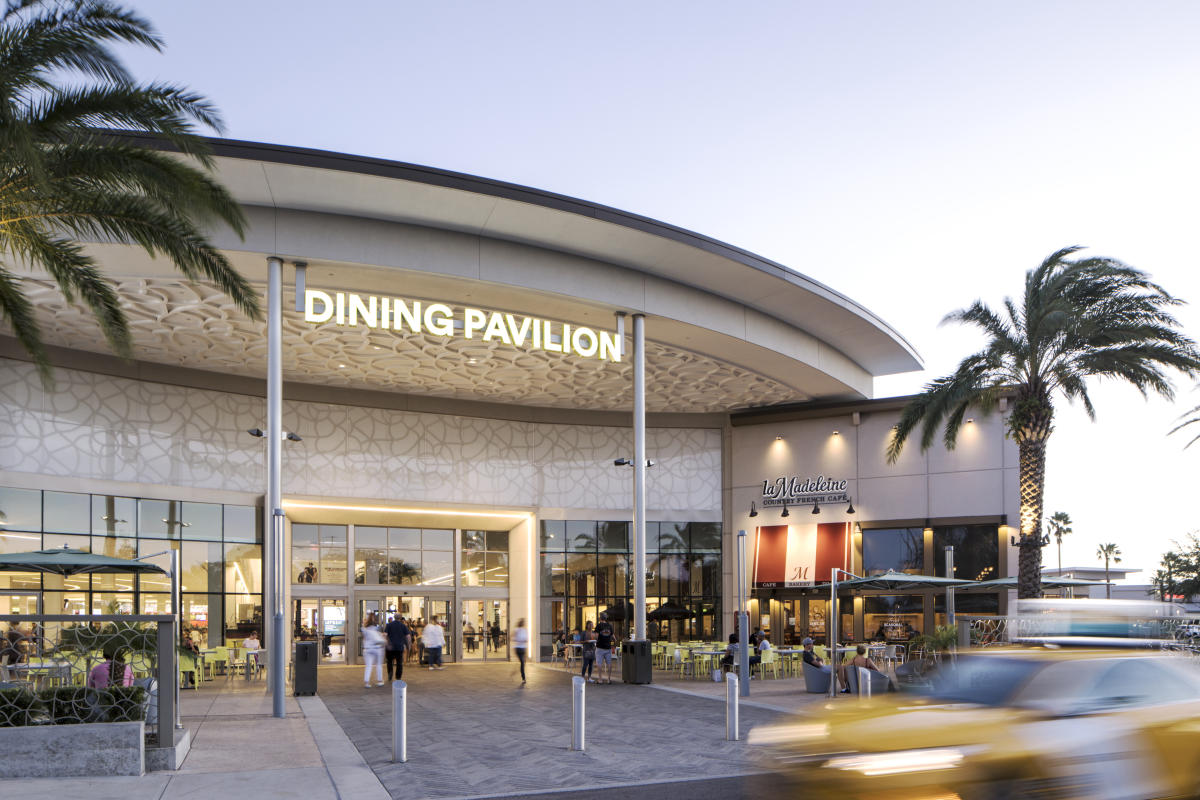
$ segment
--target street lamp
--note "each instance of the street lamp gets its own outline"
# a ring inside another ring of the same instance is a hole
[[[750,693],[748,613],[747,602],[746,571],[746,530],[738,530],[737,548],[738,590],[738,637],[739,645],[738,650],[740,681],[739,686],[739,692],[741,697],[748,697]]]

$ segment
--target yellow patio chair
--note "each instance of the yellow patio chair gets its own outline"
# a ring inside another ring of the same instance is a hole
[[[765,678],[767,671],[770,670],[775,678],[779,678],[780,661],[779,656],[774,650],[759,651],[761,660],[759,666],[760,675]]]

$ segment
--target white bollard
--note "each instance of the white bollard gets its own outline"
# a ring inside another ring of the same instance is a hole
[[[872,695],[870,670],[862,667],[857,667],[858,674],[859,694],[861,696],[871,697]]]
[[[393,722],[392,748],[393,750],[393,762],[407,762],[407,732],[406,727],[407,693],[406,683],[401,680],[395,680],[392,684]]]
[[[738,741],[739,737],[739,680],[736,674],[730,672],[726,674],[727,688],[726,730],[726,739],[730,741]]]
[[[585,689],[586,683],[584,678],[580,676],[574,676],[572,680],[573,685],[572,734],[571,750],[580,751],[585,751]]]

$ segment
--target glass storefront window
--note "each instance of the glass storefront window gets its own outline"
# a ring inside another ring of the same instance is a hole
[[[137,540],[133,538],[125,538],[92,536],[91,541],[91,552],[106,556],[124,559],[133,559],[137,557]],[[133,584],[139,579],[133,574],[107,573],[97,573],[92,576],[93,589],[108,591],[133,591]],[[169,583],[169,579],[165,576],[159,576],[165,581]]]
[[[138,540],[138,556],[166,571],[167,574],[158,573],[154,574],[143,574],[139,576],[139,586],[144,591],[170,591],[170,580],[169,573],[171,566],[169,551],[180,549],[180,543],[160,540]]]
[[[421,549],[421,532],[419,529],[397,528],[388,528],[389,547],[394,548],[417,550]]]
[[[625,596],[633,591],[628,582],[629,557],[624,554],[615,554],[603,553],[598,556],[597,581],[596,594],[607,596]]]
[[[260,545],[234,543],[224,545],[225,592],[242,594],[262,594],[262,549]]]
[[[41,548],[41,535],[34,533],[4,532],[0,534],[0,553],[15,553],[33,551]],[[27,573],[21,572],[0,572],[0,589],[14,589],[39,590],[41,586],[41,574],[34,572]]]
[[[998,525],[961,525],[935,528],[933,534],[936,574],[945,578],[945,547],[954,546],[955,577],[970,580],[989,580],[998,577],[999,551]]]
[[[562,596],[566,594],[566,565],[565,556],[560,553],[546,553],[541,556],[541,595]]]
[[[42,530],[42,499],[40,491],[19,489],[0,488],[0,521],[6,531],[23,531],[38,532]]]
[[[565,540],[566,526],[564,521],[558,520],[541,520],[541,526],[540,549],[546,551],[561,551],[565,549]]]
[[[355,526],[355,548],[354,583],[359,584],[388,584],[388,561],[387,548],[388,532],[386,528],[378,527]]]
[[[509,582],[508,563],[508,552],[499,553],[490,551],[485,553],[485,567],[481,584],[486,587],[507,587]]]
[[[829,600],[809,597],[808,602],[808,635],[819,643],[826,644],[828,614],[829,610]]]
[[[46,491],[43,496],[43,529],[48,532],[86,534],[91,533],[90,512],[90,496],[86,494],[55,492]]]
[[[721,553],[722,549],[722,523],[708,522],[701,523],[693,522],[690,526],[691,552]]]
[[[609,553],[622,553],[630,550],[629,531],[630,525],[626,522],[600,522],[597,527],[598,537],[598,548],[600,552]]]
[[[658,569],[660,573],[660,581],[661,593],[671,598],[683,597],[689,594],[690,580],[687,557],[679,555],[661,555],[658,560]]]
[[[193,540],[212,541],[221,541],[222,535],[222,506],[219,504],[184,502],[182,506],[182,531],[181,538]]]
[[[221,543],[193,542],[181,542],[180,552],[181,592],[222,592],[224,582],[222,571],[223,552]]]
[[[138,537],[145,537],[179,539],[183,522],[182,517],[182,503],[178,501],[147,499],[139,499],[138,504]]]
[[[867,638],[873,641],[908,641],[923,632],[924,612],[924,597],[920,595],[884,595],[864,597],[864,631]]]
[[[995,616],[999,614],[999,595],[992,593],[972,593],[956,592],[955,597],[955,615],[978,616]],[[934,606],[935,626],[943,626],[948,624],[944,594],[935,595]]]
[[[566,521],[566,542],[568,550],[579,552],[596,551],[596,523],[592,521],[573,521]]]
[[[224,635],[227,641],[233,639],[239,644],[252,633],[258,633],[261,642],[262,626],[262,594],[249,594],[241,595],[229,594],[224,597],[225,613]]]
[[[453,585],[454,570],[453,565],[453,551],[424,551],[422,554],[421,585],[449,587]]]
[[[660,552],[686,552],[689,547],[689,538],[688,523],[660,522],[659,527],[658,548]]]
[[[880,575],[890,571],[912,574],[922,574],[924,567],[924,532],[922,528],[889,528],[887,529],[863,529],[862,534],[862,553],[864,575],[869,576]]]
[[[325,584],[345,584],[347,580],[347,526],[341,525],[318,525],[318,532],[320,558],[318,568],[318,582]]]
[[[223,509],[223,541],[231,542],[261,543],[263,539],[262,535],[263,519],[262,509],[252,506],[237,506],[225,505]]]
[[[474,586],[496,588],[503,588],[509,585],[508,554],[509,535],[507,531],[469,531],[463,530],[462,535],[460,584],[464,586]]]
[[[132,498],[107,495],[91,495],[91,532],[95,535],[118,536],[134,536],[137,531],[136,525],[137,517],[137,501]]]
[[[171,594],[167,592],[152,593],[148,592],[141,592],[139,596],[140,600],[140,606],[139,613],[144,614],[167,614],[172,613],[171,606]]]
[[[421,551],[417,550],[408,551],[404,550],[389,550],[389,583],[410,584],[418,584],[422,578],[422,564]]]
[[[421,536],[422,542],[421,547],[425,550],[453,550],[454,542],[454,531],[446,529],[422,529]]]

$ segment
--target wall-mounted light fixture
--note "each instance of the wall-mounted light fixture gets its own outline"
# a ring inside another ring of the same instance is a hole
[[[782,512],[781,517],[785,517],[785,518],[790,516],[790,513],[786,504],[784,504]]]
[[[848,504],[848,506],[845,513],[848,515],[854,515],[856,512],[851,499]]]
[[[838,436],[840,435],[840,431],[835,429],[835,430],[832,431],[832,435],[834,436]]]
[[[974,423],[974,419],[972,418],[967,418],[965,421],[966,424],[972,424]]]
[[[776,435],[775,437],[775,441],[782,441],[784,437],[781,435]]]
[[[751,507],[749,514],[749,517],[753,518],[758,516],[758,512],[756,508],[755,504],[752,500]]]
[[[284,432],[282,438],[294,442],[301,442],[302,438],[297,434],[293,432]],[[247,429],[247,433],[256,438],[264,438],[266,434],[258,428]]]
[[[819,515],[820,513],[819,503],[815,502],[811,514],[815,515]]]

